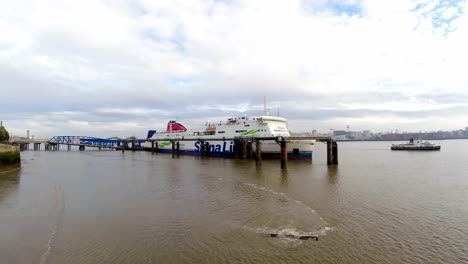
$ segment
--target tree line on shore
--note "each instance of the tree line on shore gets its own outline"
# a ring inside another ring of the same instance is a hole
[[[4,128],[6,127],[0,126],[0,143],[3,142],[8,141],[10,137],[9,136],[9,132]]]

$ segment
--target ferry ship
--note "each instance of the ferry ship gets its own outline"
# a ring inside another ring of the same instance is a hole
[[[280,136],[285,137],[289,137],[290,133],[287,126],[288,122],[285,118],[270,116],[255,116],[249,117],[245,115],[240,117],[228,118],[227,120],[214,123],[207,122],[204,127],[197,129],[188,129],[180,123],[173,120],[169,121],[167,125],[166,131],[157,133],[153,130],[148,132],[148,139],[166,139],[169,141],[158,141],[158,152],[163,152],[171,153],[172,149],[172,145],[171,140],[180,139],[184,139],[184,141],[179,141],[179,152],[182,154],[190,154],[199,155],[201,152],[200,139],[210,143],[210,155],[226,157],[234,156],[234,140],[228,140],[238,137],[275,137]],[[314,140],[287,140],[288,159],[297,160],[311,160],[316,141]],[[268,141],[262,141],[261,154],[263,158],[280,158],[280,146],[274,141],[270,140]],[[151,149],[151,142],[145,142],[144,149]],[[214,138],[219,139],[225,137],[227,140],[223,141],[209,141]],[[252,144],[252,152],[256,153],[255,144]],[[187,141],[187,139],[193,139],[193,141]]]
[[[435,144],[427,141],[415,141],[412,137],[409,142],[410,143],[396,144],[392,144],[391,146],[391,150],[440,150],[441,146],[439,144]]]

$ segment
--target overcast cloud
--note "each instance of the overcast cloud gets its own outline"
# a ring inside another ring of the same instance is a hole
[[[394,129],[410,131],[450,130],[468,127],[468,75],[466,71],[468,59],[468,18],[466,1],[370,0],[290,0],[286,1],[254,0],[157,1],[153,0],[123,1],[92,0],[86,1],[41,1],[1,0],[0,8],[0,118],[12,133],[23,136],[28,128],[36,137],[44,138],[56,135],[119,136],[145,136],[148,129],[163,129],[169,119],[176,119],[190,127],[202,125],[206,120],[218,121],[234,115],[258,115],[262,113],[264,95],[273,114],[279,113],[290,121],[290,129],[299,132],[315,129],[327,133],[330,128],[343,129],[388,131]]]

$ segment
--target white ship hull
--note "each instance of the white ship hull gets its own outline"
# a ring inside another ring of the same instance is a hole
[[[227,122],[211,123],[207,123],[204,128],[196,130],[171,130],[170,124],[176,124],[184,129],[186,128],[172,120],[168,126],[168,131],[152,135],[150,139],[165,140],[163,141],[158,141],[158,152],[172,152],[172,145],[171,140],[178,139],[184,139],[184,141],[179,141],[179,153],[186,154],[200,155],[202,149],[198,140],[203,140],[210,143],[210,156],[216,156],[227,157],[234,156],[234,141],[230,140],[222,141],[210,141],[210,139],[230,138],[239,137],[271,137],[282,136],[287,137],[290,135],[287,126],[287,120],[283,118],[267,116],[255,117],[245,117],[227,119]],[[289,159],[296,159],[311,160],[313,151],[315,144],[315,140],[296,140],[287,142],[288,156]],[[280,146],[274,141],[262,141],[261,153],[263,158],[280,158]],[[151,143],[147,142],[144,146],[145,149],[151,149]],[[251,152],[256,153],[255,144],[252,144]],[[188,139],[194,139],[192,142]]]

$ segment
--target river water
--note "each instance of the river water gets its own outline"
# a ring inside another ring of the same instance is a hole
[[[317,143],[313,162],[289,162],[287,171],[281,170],[279,160],[263,161],[261,168],[257,168],[254,161],[184,156],[174,159],[170,155],[141,152],[98,151],[22,152],[22,169],[0,173],[0,263],[10,264],[21,263],[223,263],[468,263],[468,140],[442,141],[442,151],[420,152],[390,151],[390,142],[355,142],[339,143],[339,166],[326,166],[325,144]],[[319,241],[296,239],[302,235],[319,235]],[[270,233],[280,234],[277,238],[270,237]]]

